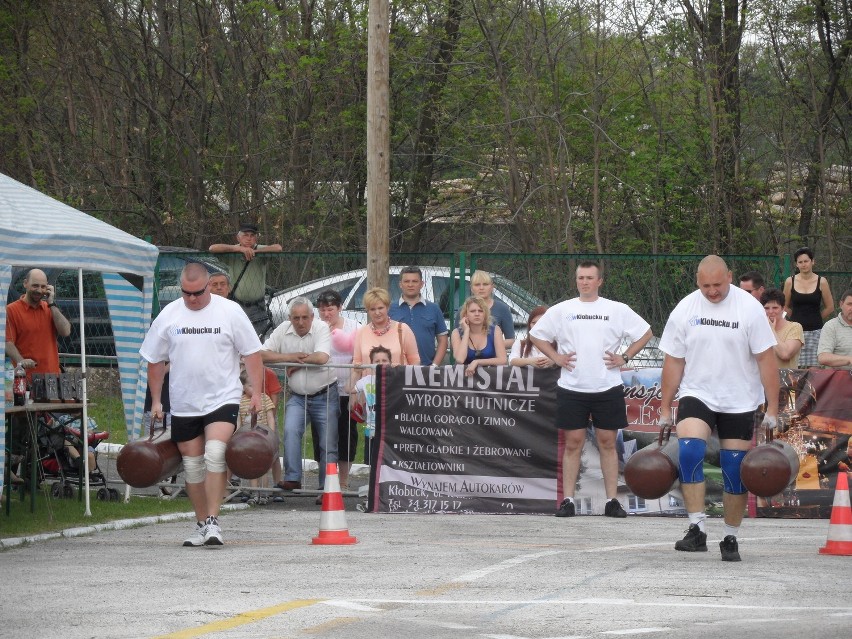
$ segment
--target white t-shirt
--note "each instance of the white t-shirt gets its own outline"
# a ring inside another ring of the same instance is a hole
[[[557,385],[569,390],[581,392],[601,392],[623,384],[619,368],[607,369],[604,360],[605,352],[620,353],[623,337],[629,338],[631,343],[641,338],[651,326],[627,305],[598,296],[594,302],[584,302],[575,297],[549,308],[530,332],[531,336],[550,342],[555,340],[559,354],[577,353],[573,372],[563,368]]]
[[[356,391],[364,394],[366,402],[366,411],[365,436],[372,437],[375,432],[375,409],[376,395],[375,374],[370,374],[359,379],[356,383],[355,387]]]
[[[239,356],[259,352],[261,344],[244,310],[237,303],[213,294],[207,306],[197,311],[188,309],[181,298],[168,304],[153,321],[140,349],[141,356],[150,363],[170,361],[169,390],[172,416],[196,416],[205,415],[227,404],[239,404],[243,392],[239,377]]]
[[[291,322],[286,321],[279,325],[267,339],[261,347],[265,350],[280,353],[324,353],[330,356],[331,352],[331,331],[326,323],[314,316],[310,327],[305,335],[299,336]],[[315,393],[328,386],[337,382],[337,376],[334,369],[326,366],[320,367],[312,366],[310,367],[296,367],[288,376],[289,387],[292,392],[302,395]]]
[[[683,299],[672,312],[665,327],[659,346],[669,356],[685,359],[685,367],[679,390],[679,397],[696,397],[714,411],[725,413],[742,413],[756,409],[765,399],[757,362],[754,356],[774,346],[777,342],[761,304],[755,304],[752,295],[732,285],[726,298],[718,303],[710,303],[698,289]]]

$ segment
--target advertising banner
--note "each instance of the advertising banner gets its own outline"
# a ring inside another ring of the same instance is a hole
[[[552,514],[562,497],[561,462],[563,447],[555,413],[558,370],[502,366],[478,368],[474,377],[466,377],[462,366],[382,368],[378,377],[377,420],[369,508],[375,512]],[[798,477],[780,496],[752,501],[752,515],[778,517],[829,517],[833,498],[831,487],[839,462],[845,460],[852,427],[852,377],[848,371],[816,370],[782,370],[779,404],[779,436],[797,451],[801,464]],[[621,465],[638,449],[656,441],[661,398],[660,369],[622,370],[629,427],[619,436],[618,451]],[[597,453],[591,431],[584,450],[574,499],[581,514],[601,511],[605,498]],[[619,477],[619,495],[632,512],[675,511],[680,509],[679,491],[652,503],[631,496]],[[708,473],[708,498],[721,500],[721,480]],[[718,442],[710,442],[708,463],[718,465]]]
[[[383,368],[378,389],[377,416],[378,455],[370,509],[386,512],[523,513],[553,513],[557,497],[557,432],[553,420],[557,371],[503,366],[478,368],[474,377],[465,377],[464,366]]]

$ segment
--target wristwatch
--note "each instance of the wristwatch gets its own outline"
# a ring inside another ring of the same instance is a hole
[[[47,304],[48,309],[49,308],[55,307],[57,306],[55,302],[51,302]]]
[[[629,362],[630,361],[630,357],[629,357],[625,354],[623,354],[621,355],[624,360],[625,364]]]

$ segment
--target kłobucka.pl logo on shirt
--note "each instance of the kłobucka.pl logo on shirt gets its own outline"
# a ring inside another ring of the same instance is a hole
[[[689,321],[689,326],[706,326],[728,328],[735,329],[739,329],[739,322],[732,322],[724,320],[694,316]]]
[[[566,318],[567,321],[581,320],[590,320],[605,321],[609,321],[609,316],[606,315],[596,314],[573,313],[567,315]]]
[[[221,327],[197,327],[193,326],[187,327],[174,326],[169,330],[171,336],[188,335],[200,335],[221,334]]]

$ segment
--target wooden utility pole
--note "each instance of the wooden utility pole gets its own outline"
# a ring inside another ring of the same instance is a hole
[[[390,166],[389,121],[389,0],[370,0],[368,22],[367,121],[367,287],[388,287],[389,255],[389,188]]]

